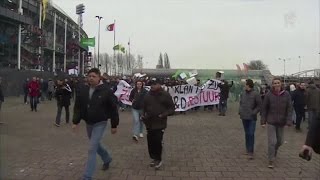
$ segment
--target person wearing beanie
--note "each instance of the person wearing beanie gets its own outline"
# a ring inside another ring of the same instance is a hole
[[[255,135],[254,137],[255,132],[257,117],[257,115],[260,111],[260,109],[262,102],[260,95],[258,92],[254,91],[254,84],[252,80],[251,79],[247,79],[246,81],[245,88],[244,92],[240,95],[240,101],[239,112],[240,118],[242,121],[245,133],[245,138],[246,150],[245,154],[249,156],[249,160],[254,158],[254,147]]]

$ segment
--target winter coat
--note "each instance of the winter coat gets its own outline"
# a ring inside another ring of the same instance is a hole
[[[158,129],[165,129],[167,126],[167,116],[173,115],[175,110],[175,106],[173,102],[172,98],[169,93],[164,91],[161,88],[161,90],[157,92],[149,91],[145,96],[143,102],[143,120],[145,124],[147,129],[155,130]],[[159,117],[160,114],[163,117]]]
[[[3,102],[4,102],[4,94],[3,93],[1,83],[0,86],[0,103]]]
[[[38,82],[36,81],[31,81],[28,85],[29,92],[29,96],[34,97],[38,97],[40,94],[40,86]]]
[[[133,102],[132,103],[132,108],[139,110],[143,108],[143,102],[145,95],[149,92],[146,89],[142,88],[142,89],[139,93],[138,91],[135,87],[131,92],[129,97],[129,101]]]
[[[219,83],[218,86],[220,89],[220,100],[227,100],[229,97],[229,93],[230,89],[233,85],[233,81],[231,85],[230,86],[226,80],[224,83]]]
[[[292,103],[290,95],[287,91],[280,91],[279,93],[273,92],[275,91],[270,91],[270,92],[266,94],[263,104],[261,112],[262,112],[261,121],[262,124],[268,123],[269,124],[282,127],[288,124],[292,124]]]
[[[307,88],[306,95],[306,101],[307,109],[310,110],[319,110],[320,108],[320,92],[318,88],[313,84],[311,85]]]
[[[306,94],[305,90],[299,89],[297,89],[291,93],[291,97],[293,102],[293,106],[296,111],[304,112],[304,110],[306,99]]]
[[[72,91],[69,85],[67,84],[61,86],[57,86],[55,93],[55,96],[57,101],[57,105],[60,106],[69,106],[70,104],[71,95]]]
[[[55,88],[55,83],[51,80],[49,80],[48,83],[48,92],[54,92]]]
[[[257,115],[260,111],[260,110],[262,103],[261,99],[260,94],[256,92],[253,90],[248,91],[246,90],[240,95],[240,99],[239,114],[241,119],[253,120],[257,120]]]
[[[96,87],[90,100],[89,95],[89,86],[85,85],[81,86],[81,87],[77,93],[74,108],[73,124],[79,124],[82,118],[86,123],[92,125],[103,121],[107,121],[111,117],[111,127],[116,128],[119,123],[119,116],[117,106],[117,99],[110,89],[109,89],[103,84]]]

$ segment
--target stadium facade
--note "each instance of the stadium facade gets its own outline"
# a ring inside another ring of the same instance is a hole
[[[80,71],[83,65],[85,68],[89,58],[88,47],[81,46],[79,42],[79,38],[88,38],[86,33],[81,27],[79,36],[79,25],[62,10],[56,5],[52,3],[44,4],[44,2],[48,2],[48,0],[22,0],[22,11],[19,11],[20,0],[0,0],[0,68],[9,67],[23,70],[34,69],[57,72],[64,71],[64,62],[66,62],[66,69],[72,69],[77,67],[80,61]],[[21,28],[20,67],[18,61],[19,33],[19,24]],[[55,28],[56,36],[54,36],[54,30]]]

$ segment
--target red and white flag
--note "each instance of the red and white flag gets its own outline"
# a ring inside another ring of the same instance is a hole
[[[108,25],[106,29],[108,31],[114,31],[115,26],[114,22],[113,24]]]
[[[244,63],[243,62],[244,70],[247,74],[249,70],[249,68],[248,64]]]

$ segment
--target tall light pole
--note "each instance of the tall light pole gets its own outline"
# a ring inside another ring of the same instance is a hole
[[[76,6],[76,14],[79,15],[78,20],[79,25],[78,26],[78,37],[79,45],[78,60],[78,75],[80,74],[81,68],[80,69],[81,61],[81,49],[80,45],[81,37],[81,29],[83,25],[82,17],[82,13],[83,14],[85,10],[85,6],[82,4],[80,4]]]
[[[18,62],[17,64],[18,68],[19,71],[21,68],[21,40],[22,42],[21,38],[22,34],[21,32],[22,30],[22,26],[20,22],[18,28],[18,50],[17,54]],[[22,0],[19,0],[19,7],[18,11],[19,15],[22,15],[23,11],[22,10]]]
[[[100,22],[103,17],[99,16],[96,16],[96,18],[97,18],[99,22],[98,29],[98,67],[100,70],[100,60],[99,62],[100,54]]]
[[[299,60],[299,72],[301,72],[301,56],[298,56]]]
[[[282,60],[284,63],[284,80],[283,80],[285,85],[286,82],[285,79],[286,81],[286,61],[289,60],[290,60],[290,58],[286,59],[285,58],[281,59],[283,58],[278,58],[278,60]]]

